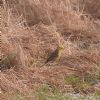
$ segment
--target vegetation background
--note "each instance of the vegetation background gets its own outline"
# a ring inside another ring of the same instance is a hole
[[[0,66],[0,100],[87,100],[100,100],[100,0],[0,0],[0,46],[0,59],[1,57]],[[64,50],[58,63],[56,62],[44,65],[44,63],[51,52],[55,50],[58,44],[62,44],[64,46]]]

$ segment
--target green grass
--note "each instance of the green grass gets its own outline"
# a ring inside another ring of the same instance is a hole
[[[72,74],[65,77],[65,81],[67,85],[68,84],[72,85],[72,87],[75,87],[81,90],[82,89],[86,89],[95,85],[96,84],[100,83],[100,70],[98,66],[98,69],[92,72],[87,72],[87,71],[81,74],[80,72],[80,74],[76,76],[76,74]]]
[[[78,77],[74,75],[68,75],[70,76],[66,76],[65,79],[66,83],[73,85],[75,84],[79,84],[80,80],[79,77]]]
[[[64,93],[57,89],[51,89],[48,85],[44,84],[46,85],[43,85],[40,87],[36,93],[36,100],[100,100],[100,91],[99,91],[94,95],[87,96],[85,95],[86,96],[79,94],[72,94]]]
[[[85,93],[85,95],[90,87],[91,89],[91,87],[90,83],[86,81],[81,81],[83,80],[78,77],[79,76],[73,75],[68,75],[70,76],[66,76],[65,79],[66,84],[67,84],[71,85],[75,92],[78,93]]]
[[[32,98],[31,99],[34,100],[100,100],[100,91],[96,91],[95,94],[91,95],[87,96],[89,95],[74,94],[68,93],[64,93],[58,89],[52,88],[50,87],[46,84],[42,85],[36,92],[35,90],[35,93],[31,95],[31,97],[34,97]],[[16,96],[15,94],[13,100],[31,100],[29,96],[24,96],[22,94],[16,93]],[[28,98],[26,97],[29,97],[29,98]]]
[[[47,85],[46,84],[44,85],[38,89],[36,96],[37,100],[68,100],[68,98],[65,94],[60,91],[61,90],[51,88]]]

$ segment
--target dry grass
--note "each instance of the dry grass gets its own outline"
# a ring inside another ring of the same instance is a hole
[[[65,77],[73,73],[83,80],[82,81],[83,83],[85,78],[87,80],[86,75],[89,74],[90,79],[95,80],[91,78],[96,75],[97,70],[100,70],[100,29],[99,31],[100,25],[100,21],[90,17],[88,14],[85,14],[84,9],[85,6],[83,5],[80,7],[78,0],[75,0],[75,2],[71,2],[70,0],[27,0],[13,0],[0,0],[0,18],[1,48],[1,55],[0,70],[1,68],[0,77],[0,100],[14,100],[16,98],[20,100],[18,95],[27,96],[26,100],[30,100],[30,99],[34,100],[34,92],[43,84],[49,84],[52,88],[56,88],[66,93],[71,93],[75,92],[72,85],[73,84],[67,85],[65,81]],[[65,48],[62,55],[60,60],[57,64],[55,63],[44,65],[44,63],[49,53],[55,49],[58,44],[63,44]],[[89,85],[93,88],[89,90],[93,93],[98,89],[94,86],[100,84],[99,80],[100,82],[99,76],[97,84]],[[13,58],[12,53],[17,57]],[[15,97],[14,99],[13,94]],[[83,94],[85,93],[81,92]]]

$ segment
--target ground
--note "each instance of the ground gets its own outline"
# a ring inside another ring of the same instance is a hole
[[[41,0],[36,1],[32,0],[25,0],[25,2],[22,0],[16,0],[9,1],[11,0],[3,1],[1,0],[0,4],[1,22],[0,26],[1,36],[1,47],[0,76],[0,100],[59,100],[60,97],[63,100],[73,100],[81,98],[83,100],[87,99],[88,100],[99,100],[100,96],[100,88],[99,90],[100,84],[100,31],[99,6],[96,6],[97,16],[92,15],[93,12],[90,11],[90,8],[87,7],[89,4],[94,5],[94,3],[87,2],[84,11],[82,4],[77,1],[73,2],[66,0],[66,2],[62,0],[56,1],[55,2],[47,0]],[[62,44],[64,47],[64,49],[59,60],[60,61],[56,61],[45,64],[45,62],[48,57],[48,55],[56,49],[58,44]],[[79,8],[79,3],[81,6]]]

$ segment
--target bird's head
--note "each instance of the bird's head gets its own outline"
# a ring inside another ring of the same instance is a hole
[[[64,46],[60,44],[59,46],[58,44],[58,50],[63,50],[64,48]]]

